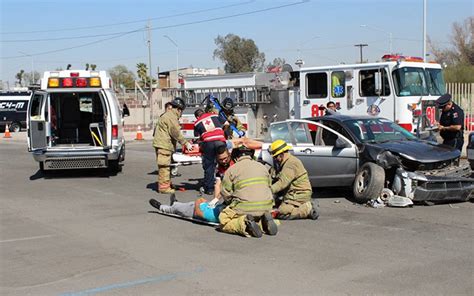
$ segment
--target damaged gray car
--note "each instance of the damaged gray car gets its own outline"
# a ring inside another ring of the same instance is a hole
[[[370,116],[355,116],[332,115],[331,116],[317,117],[306,120],[288,120],[271,124],[268,138],[262,149],[259,160],[272,164],[272,159],[267,150],[271,142],[281,138],[293,146],[292,153],[302,161],[308,172],[313,187],[352,187],[354,197],[357,202],[364,203],[371,199],[381,197],[388,192],[395,195],[406,197],[415,202],[465,201],[474,195],[474,179],[468,178],[471,172],[468,165],[460,166],[460,152],[450,147],[435,143],[420,140],[397,124],[387,119]]]

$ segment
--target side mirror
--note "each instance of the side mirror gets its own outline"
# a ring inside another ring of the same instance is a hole
[[[123,106],[122,115],[123,117],[130,116],[130,112],[129,109],[125,103]]]
[[[351,145],[344,140],[339,137],[336,140],[334,147],[337,149],[349,148],[350,146]]]

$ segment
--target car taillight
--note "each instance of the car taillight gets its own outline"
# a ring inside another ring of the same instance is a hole
[[[113,125],[112,128],[112,137],[113,139],[117,139],[118,137],[118,125]]]
[[[410,132],[412,131],[412,124],[408,123],[398,123],[398,125]]]
[[[418,117],[420,117],[422,114],[422,110],[418,109],[419,110],[413,110],[413,113],[412,111],[413,116]]]
[[[72,78],[63,78],[62,81],[62,87],[71,87],[73,86],[73,82]]]
[[[48,87],[59,87],[59,79],[57,78],[49,78],[48,83]]]
[[[76,86],[79,87],[87,87],[87,79],[85,78],[77,78],[76,81]]]

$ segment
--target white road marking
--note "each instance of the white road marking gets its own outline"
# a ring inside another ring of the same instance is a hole
[[[38,236],[28,237],[12,239],[4,240],[0,240],[0,243],[11,242],[21,241],[30,240],[46,238],[53,237],[56,235],[41,235],[43,236]]]

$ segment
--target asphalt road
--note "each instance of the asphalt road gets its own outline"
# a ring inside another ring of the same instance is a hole
[[[345,192],[319,191],[318,195],[322,214],[318,221],[283,221],[277,236],[252,239],[221,233],[212,228],[153,213],[147,199],[154,197],[166,203],[168,197],[154,192],[156,176],[154,156],[149,142],[128,143],[126,161],[123,172],[113,177],[99,171],[63,172],[43,175],[38,172],[38,166],[29,155],[23,142],[0,139],[0,235],[0,295],[302,295],[375,295],[388,294],[411,295],[474,295],[474,289],[474,210],[471,202],[404,209],[388,208],[376,209],[355,205],[344,197]],[[181,201],[191,201],[198,195],[194,189],[202,172],[198,165],[181,168],[182,177],[174,179],[174,183],[189,188],[186,192],[179,192],[178,197]]]

